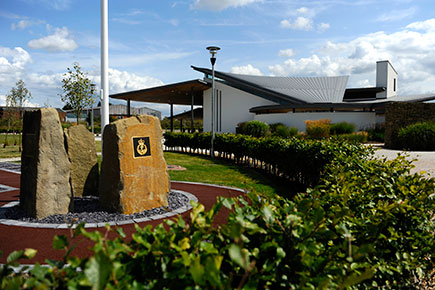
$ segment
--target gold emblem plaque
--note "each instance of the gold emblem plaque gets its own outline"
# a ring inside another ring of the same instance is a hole
[[[132,140],[133,146],[133,150],[134,158],[144,157],[147,156],[151,156],[151,152],[150,143],[149,137],[133,137]]]

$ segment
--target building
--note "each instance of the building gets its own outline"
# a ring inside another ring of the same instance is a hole
[[[151,115],[161,119],[161,112],[147,107],[130,107],[130,113],[128,105],[119,104],[109,105],[109,115],[119,118],[122,118],[134,115]],[[82,113],[79,119],[81,121],[86,121],[88,115],[92,110],[95,118],[99,118],[101,115],[100,107],[96,107],[92,108],[85,108]],[[76,122],[75,110],[65,110],[66,114],[65,122]]]
[[[347,88],[348,76],[324,77],[277,77],[244,75],[215,71],[215,101],[214,108],[215,132],[234,132],[238,123],[254,120],[262,121],[269,124],[280,123],[296,128],[301,131],[305,130],[305,120],[330,119],[332,123],[344,121],[355,124],[358,129],[362,129],[374,126],[385,121],[385,104],[393,102],[423,102],[435,99],[435,94],[426,95],[398,96],[398,74],[389,61],[377,61],[376,66],[376,86],[365,88]],[[211,69],[191,66],[193,69],[204,74],[204,78],[200,80],[194,80],[142,90],[129,92],[114,95],[110,97],[129,101],[140,101],[164,103],[170,104],[172,110],[174,104],[190,104],[192,109],[195,104],[203,107],[203,113],[204,131],[211,131],[211,101],[212,97],[211,82]]]

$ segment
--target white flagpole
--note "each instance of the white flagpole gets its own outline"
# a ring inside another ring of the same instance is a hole
[[[101,109],[100,108],[101,116],[101,133],[103,133],[105,127],[109,122],[109,90],[108,67],[108,0],[101,0],[101,88],[102,92]]]

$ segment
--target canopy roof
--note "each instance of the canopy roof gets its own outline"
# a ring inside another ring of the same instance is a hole
[[[203,80],[197,79],[198,80],[193,80],[182,82],[151,88],[133,91],[110,95],[111,98],[135,101],[157,103],[164,103],[180,105],[192,105],[192,93],[194,97],[194,101],[193,105],[203,105],[203,91],[210,88],[210,84],[209,84]]]

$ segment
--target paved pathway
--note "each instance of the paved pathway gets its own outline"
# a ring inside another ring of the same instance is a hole
[[[37,255],[31,260],[20,262],[24,264],[44,263],[46,259],[54,259],[58,260],[62,259],[64,255],[64,251],[54,250],[52,246],[52,242],[55,235],[63,235],[70,236],[70,229],[58,229],[27,227],[16,225],[12,225],[0,224],[0,249],[4,253],[0,258],[0,263],[5,263],[8,255],[13,251],[28,248],[32,248],[38,251]],[[177,182],[171,182],[171,188],[191,193],[197,197],[200,203],[204,205],[207,210],[211,208],[216,201],[217,196],[233,197],[244,193],[243,191],[232,188],[210,185],[193,183]],[[19,200],[20,174],[11,170],[0,169],[0,207],[15,201]],[[93,244],[82,238],[73,241],[73,244],[80,243],[71,254],[82,257],[92,254],[88,249]],[[127,236],[126,240],[131,240],[131,236],[135,231],[134,224],[117,225],[117,227],[122,227]],[[220,224],[225,222],[228,215],[228,210],[224,208],[215,218],[215,225]],[[136,223],[141,227],[148,225],[155,226],[163,222],[165,218]],[[190,210],[180,214],[187,222],[189,220]],[[105,233],[105,228],[90,228],[91,232],[96,230]],[[0,163],[4,167],[6,163]],[[108,236],[114,238],[114,234]]]
[[[405,154],[407,155],[406,159],[411,160],[415,160],[413,163],[415,167],[411,171],[411,173],[419,173],[422,171],[426,172],[427,175],[431,177],[435,177],[435,151],[412,151],[406,152],[398,150],[394,150],[379,148],[377,148],[375,152],[375,156],[382,158],[392,159],[396,158],[400,154]]]

